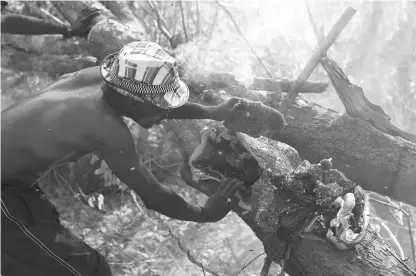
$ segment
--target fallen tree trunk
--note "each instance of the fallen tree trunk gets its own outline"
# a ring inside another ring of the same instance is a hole
[[[288,244],[292,249],[287,268],[291,276],[304,275],[416,275],[380,237],[370,231],[364,236],[362,241],[348,250],[342,251],[334,247],[321,231],[311,230],[298,241],[297,234],[300,227],[304,225],[311,213],[308,207],[316,207],[314,199],[308,199],[313,193],[307,193],[297,185],[284,186],[281,177],[292,183],[299,183],[290,172],[298,168],[301,160],[294,149],[282,143],[266,139],[256,139],[240,134],[227,140],[225,147],[219,143],[211,143],[211,149],[200,143],[200,134],[204,126],[210,125],[219,129],[211,140],[219,139],[220,134],[227,135],[217,122],[182,121],[169,123],[185,156],[191,156],[191,161],[198,165],[202,155],[195,151],[196,148],[221,155],[222,150],[228,150],[232,153],[235,148],[243,149],[250,160],[256,161],[252,186],[246,189],[247,194],[241,196],[243,200],[235,210],[262,241],[270,258],[278,262],[285,257]],[[334,157],[335,165],[344,171],[349,166],[348,176],[355,173],[365,180],[357,183],[367,188],[383,180],[375,171],[386,176],[393,172],[395,183],[402,183],[401,188],[406,188],[403,178],[415,179],[415,166],[411,166],[415,160],[415,145],[407,141],[384,134],[363,121],[346,116],[340,116],[334,112],[298,99],[294,107],[289,110],[288,119],[289,125],[281,132],[277,134],[279,140],[294,146],[301,152],[302,157],[317,163],[321,156]],[[123,44],[138,38],[129,33],[127,27],[112,19],[101,18],[92,29],[89,35],[89,40],[100,48],[95,55],[99,58],[119,50]],[[195,176],[189,163],[185,162],[181,173],[188,184],[209,195],[215,188],[214,182],[200,177],[198,182],[193,180]],[[233,164],[228,166],[229,170],[221,172],[242,177],[242,172],[238,170],[241,160],[232,159],[225,160]],[[409,197],[395,190],[400,185],[392,186],[390,182],[388,187],[394,187],[386,192],[405,198],[408,202],[415,203]],[[210,173],[207,167],[216,163],[209,158],[204,160],[203,172]],[[229,95],[212,93],[211,100],[222,101]],[[294,241],[285,240],[289,232]],[[186,78],[188,82],[192,89],[192,79]],[[402,162],[401,158],[407,158],[407,162]],[[195,95],[194,101],[202,95]],[[314,181],[305,180],[308,185]],[[326,225],[324,231],[331,231]],[[371,190],[380,189],[378,185]],[[205,97],[202,102],[210,101]],[[300,203],[294,205],[291,200]],[[270,168],[269,174],[265,168]],[[378,144],[373,141],[386,144]]]
[[[46,72],[55,77],[65,74],[74,72],[89,67],[95,66],[97,59],[92,56],[83,56],[61,55],[47,53],[39,54],[26,52],[10,46],[2,46],[1,63],[2,68],[11,68],[23,71],[33,71]]]
[[[375,191],[411,205],[416,206],[416,186],[416,145],[409,141],[379,131],[368,122],[347,115],[343,115],[302,99],[298,98],[289,110],[286,119],[288,126],[274,137],[275,139],[293,146],[303,158],[315,163],[325,158],[333,157],[334,167],[345,173],[347,177],[367,190]],[[283,98],[283,93],[264,94],[251,92],[246,94],[246,98],[253,100],[258,100],[271,107],[278,108]],[[208,91],[202,96],[201,104],[216,104],[222,101],[227,94]]]
[[[288,112],[287,120],[290,125],[274,138],[295,147],[302,157],[313,162],[329,157],[333,158],[334,167],[341,170],[353,181],[360,184],[364,189],[374,191],[412,205],[416,207],[416,186],[416,145],[406,140],[392,136],[376,129],[368,122],[346,115],[341,116],[336,112],[298,98]],[[124,44],[141,38],[130,32],[128,27],[113,19],[104,16],[99,18],[91,30],[88,39],[95,49],[94,54],[99,60],[111,53],[118,51]],[[201,78],[201,75],[186,72],[183,76],[185,80],[194,92],[212,88],[222,88],[239,96],[252,96],[272,107],[278,109],[280,105],[282,96],[277,89],[273,96],[264,96],[253,93],[247,93],[247,88],[234,82],[221,82],[221,87],[218,86],[218,73],[214,73],[212,77]]]
[[[78,40],[74,39],[63,39],[61,35],[42,35],[34,36],[24,35],[6,34],[2,34],[3,44],[11,45],[15,48],[20,49],[29,53],[41,53],[46,54],[46,53],[58,55],[89,55],[89,51],[87,48],[89,45],[88,41],[83,39]]]
[[[266,139],[256,139],[240,133],[236,138],[231,139],[237,142],[244,152],[249,151],[250,155],[258,162],[258,166],[268,168],[272,174],[261,172],[259,178],[248,191],[249,196],[240,196],[240,204],[234,210],[253,230],[257,236],[263,243],[267,253],[274,261],[279,262],[283,256],[288,237],[295,229],[295,223],[301,223],[313,209],[311,204],[303,209],[296,207],[284,199],[281,187],[273,182],[271,175],[288,175],[301,164],[301,160],[294,149],[282,143]],[[295,242],[288,262],[287,271],[291,276],[299,275],[303,276],[326,275],[416,275],[409,266],[401,260],[395,252],[376,234],[370,231],[364,237],[360,244],[350,250],[342,251],[336,249],[321,234],[315,233],[306,235]],[[236,145],[230,147],[224,146],[224,142],[212,142],[228,136],[217,123],[211,122],[175,121],[171,126],[180,145],[185,157],[189,157],[192,163],[211,164],[210,171],[214,165],[225,173],[229,168],[228,174],[241,175],[241,171],[230,165],[239,161],[230,162],[235,152]],[[202,176],[196,177],[192,172],[193,168],[185,161],[182,171],[182,176],[189,185],[208,195],[212,194],[215,190],[215,184]],[[200,134],[208,126],[219,130],[215,136],[200,140]],[[256,165],[246,163],[243,171],[249,170],[255,176],[257,171],[249,169]],[[292,193],[289,197],[294,202],[299,203],[300,195],[297,199]],[[239,158],[248,157],[240,152]],[[279,215],[290,209],[287,215]],[[222,159],[218,159],[219,155],[227,156]],[[210,145],[205,140],[212,139]]]

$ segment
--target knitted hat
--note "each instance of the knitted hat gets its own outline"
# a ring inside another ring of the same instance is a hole
[[[157,44],[153,42],[143,41],[138,41],[127,44],[123,47],[119,53],[114,53],[104,58],[101,64],[101,74],[105,81],[118,92],[136,99],[147,101],[163,109],[169,109],[181,106],[187,102],[189,97],[189,91],[188,87],[179,77],[175,59],[172,57]]]

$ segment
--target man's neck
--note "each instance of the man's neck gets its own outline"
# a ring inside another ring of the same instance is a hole
[[[117,115],[130,117],[127,111],[127,108],[129,105],[128,101],[129,99],[120,94],[113,88],[105,82],[104,81],[101,85],[101,89],[103,92],[103,98],[105,102]]]
[[[141,102],[133,98],[123,94],[117,91],[111,86],[104,82],[101,86],[103,93],[103,98],[107,105],[119,116],[124,116],[129,118],[133,120],[137,123],[143,126],[142,124],[152,118],[160,116],[161,110],[152,106],[150,103]]]

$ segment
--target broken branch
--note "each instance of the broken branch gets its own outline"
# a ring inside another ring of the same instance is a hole
[[[346,26],[356,12],[357,11],[349,6],[332,28],[330,32],[313,56],[310,59],[296,80],[290,91],[285,98],[281,105],[280,110],[283,114],[286,114],[290,106],[295,99],[298,95],[300,89],[304,83],[309,77],[315,68],[321,60],[323,54],[325,54]]]
[[[325,53],[319,61],[320,63],[327,73],[337,93],[345,108],[347,113],[351,116],[359,118],[368,122],[381,131],[394,136],[399,136],[410,141],[416,142],[416,136],[403,131],[390,123],[391,119],[380,106],[374,104],[367,99],[362,88],[353,84],[349,81],[348,77],[336,63],[335,61],[327,57]],[[307,5],[308,16],[318,41],[318,46],[323,43],[324,38],[320,37],[308,4]]]
[[[185,36],[185,41],[188,42],[189,42],[189,37],[186,25],[184,11],[182,0],[180,0],[178,1],[180,8],[181,16],[182,20],[183,28]]]

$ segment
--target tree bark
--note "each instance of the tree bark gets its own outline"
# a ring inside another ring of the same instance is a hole
[[[321,235],[314,233],[298,240],[295,244],[287,264],[287,272],[292,276],[298,275],[302,276],[329,275],[334,276],[345,275],[349,276],[358,275],[415,275],[409,266],[401,260],[395,252],[376,234],[370,231],[365,236],[362,242],[354,248],[346,251],[340,251],[336,249]],[[252,186],[251,195],[245,203],[244,198],[234,210],[251,228],[263,243],[267,253],[275,262],[279,262],[283,253],[282,244],[285,244],[289,230],[280,232],[272,231],[281,225],[299,218],[302,211],[294,215],[279,220],[274,214],[278,212],[282,204],[283,198],[276,197],[276,187],[268,182],[269,178],[263,174],[257,182]],[[259,163],[277,173],[285,173],[294,170],[301,160],[294,149],[280,142],[264,139],[256,139],[241,134],[239,140],[240,145],[244,143],[252,156],[256,156]],[[206,127],[223,129],[217,123],[208,121],[200,122],[189,121],[171,122],[170,126],[183,151],[185,157],[192,159],[197,155],[202,159],[204,149],[198,148],[201,144],[200,139],[200,134]],[[208,195],[215,191],[216,185],[200,176],[198,181],[192,171],[193,169],[186,160],[181,173],[187,184]],[[204,146],[207,153],[222,151],[227,154],[223,147],[210,149]],[[219,167],[226,168],[227,164],[220,163]],[[251,206],[251,211],[247,212],[247,205]],[[208,154],[208,160],[212,158],[212,154]],[[216,158],[214,162],[220,162]]]
[[[55,77],[80,70],[88,67],[95,66],[97,59],[92,56],[77,56],[61,55],[46,53],[42,54],[30,53],[15,48],[10,46],[4,46],[0,55],[2,56],[1,63],[2,68],[10,68],[17,69],[21,71],[33,71],[46,72],[50,75]]]
[[[235,147],[247,150],[245,156],[256,160],[259,172],[252,186],[245,188],[248,194],[234,210],[251,228],[262,241],[269,256],[277,262],[284,258],[284,246],[289,244],[286,238],[288,232],[294,239],[291,254],[286,267],[291,276],[302,275],[416,275],[379,236],[369,230],[360,243],[346,251],[337,250],[320,232],[312,231],[297,241],[296,234],[299,227],[310,214],[309,203],[300,208],[289,201],[298,199],[289,197],[284,192],[298,192],[299,185],[282,188],[282,182],[273,178],[280,175],[291,181],[297,181],[291,174],[300,164],[301,157],[317,164],[321,159],[332,157],[335,168],[340,169],[353,181],[367,189],[391,196],[416,206],[414,183],[416,179],[416,145],[408,141],[388,135],[376,129],[366,122],[346,115],[342,116],[333,111],[298,98],[293,107],[289,109],[287,120],[289,125],[274,137],[279,142],[263,138],[256,139],[240,133],[232,140],[236,143]],[[201,166],[202,174],[195,182],[195,169],[187,161],[199,161],[208,147],[201,144],[200,134],[205,127],[216,127],[218,132],[227,136],[220,124],[212,121],[170,121],[169,126],[182,149],[185,159],[181,175],[189,185],[209,195],[215,190],[214,182],[202,177],[211,171],[207,168],[216,164],[210,156],[204,160],[205,166]],[[100,59],[109,53],[116,52],[125,44],[139,38],[118,21],[102,16],[91,30],[88,39],[96,48],[94,55]],[[231,96],[225,92],[207,92],[200,94],[194,93],[192,100],[204,103],[218,103]],[[268,95],[261,95],[253,92],[246,95],[262,101],[275,108],[280,105],[282,94],[274,92],[278,95],[273,102]],[[234,162],[224,173],[242,176],[247,169],[237,170],[241,160],[232,160],[230,153],[226,162]],[[200,90],[201,83],[193,80],[191,74],[185,77],[191,89]],[[222,149],[219,144],[213,143],[209,152],[219,154]],[[294,207],[294,213],[287,214],[281,211],[287,207]],[[64,14],[66,2],[61,2],[57,7]],[[80,12],[69,2],[71,7],[70,12]],[[202,83],[208,89],[211,83]],[[229,142],[225,150],[232,148]]]
[[[364,189],[374,191],[411,205],[416,206],[416,186],[416,145],[409,141],[381,132],[368,122],[345,114],[341,115],[334,111],[304,100],[299,96],[289,110],[286,119],[288,126],[273,138],[296,148],[301,157],[315,163],[323,159],[332,157],[334,167],[340,170],[349,178],[356,183],[360,184]],[[278,109],[283,98],[283,93],[258,93],[251,91],[245,94],[245,98],[260,101],[269,106]],[[220,96],[227,94],[208,91],[201,96],[201,104],[217,104],[225,98]]]
[[[88,41],[84,39],[77,40],[75,39],[63,39],[61,35],[38,35],[34,36],[24,35],[6,34],[2,34],[3,43],[25,51],[31,53],[46,53],[58,55],[89,55],[90,49],[88,49],[89,45]]]

